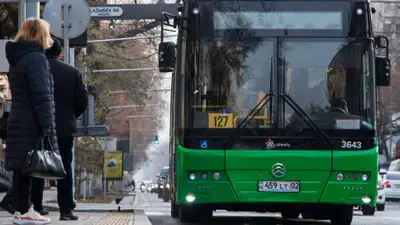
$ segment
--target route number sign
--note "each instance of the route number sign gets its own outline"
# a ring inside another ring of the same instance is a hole
[[[209,128],[233,128],[233,114],[229,113],[225,114],[221,113],[209,113],[208,117],[209,123]]]

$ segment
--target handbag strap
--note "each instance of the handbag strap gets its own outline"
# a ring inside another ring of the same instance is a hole
[[[45,137],[46,141],[46,144],[50,145],[48,146],[50,147],[46,150],[50,151],[54,151],[52,144],[49,137],[47,136]]]
[[[40,150],[44,149],[44,140],[42,139],[45,139],[41,136],[40,136],[36,146],[36,150]]]
[[[45,146],[45,144],[48,144],[49,146],[49,148],[45,150],[52,151],[54,151],[52,144],[49,137],[45,136],[47,137],[40,136],[36,147],[36,150],[44,150]]]

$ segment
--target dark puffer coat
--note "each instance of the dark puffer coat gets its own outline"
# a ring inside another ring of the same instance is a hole
[[[58,150],[55,125],[55,112],[53,80],[48,62],[41,47],[35,42],[31,41],[19,41],[15,42],[8,42],[6,45],[6,57],[10,65],[9,74],[9,80],[12,98],[11,110],[8,121],[8,129],[5,154],[5,165],[7,170],[18,170],[22,168],[26,157],[29,151],[36,148],[40,135],[48,136],[54,150]]]

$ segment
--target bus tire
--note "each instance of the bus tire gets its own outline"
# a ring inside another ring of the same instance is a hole
[[[169,202],[170,198],[169,197],[169,192],[168,191],[164,191],[163,194],[163,201],[165,202]]]
[[[190,223],[197,222],[199,221],[198,212],[197,213],[194,206],[179,205],[179,218],[182,223]]]
[[[375,209],[376,211],[375,207],[367,205],[363,205],[362,207],[361,205],[361,208],[363,215],[371,216],[375,214]]]
[[[175,203],[171,202],[171,217],[174,218],[179,218],[179,213],[180,209],[179,211],[179,206]]]
[[[330,220],[332,225],[351,225],[351,224],[353,217],[353,207],[351,206],[349,207],[344,207],[333,210],[331,215],[330,216]]]
[[[298,219],[300,215],[300,212],[293,210],[288,210],[286,211],[282,211],[281,214],[282,218],[285,219]]]

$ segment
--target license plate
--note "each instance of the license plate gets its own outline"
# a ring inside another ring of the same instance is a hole
[[[300,182],[298,181],[259,181],[258,188],[259,191],[262,192],[299,192],[300,190]]]

